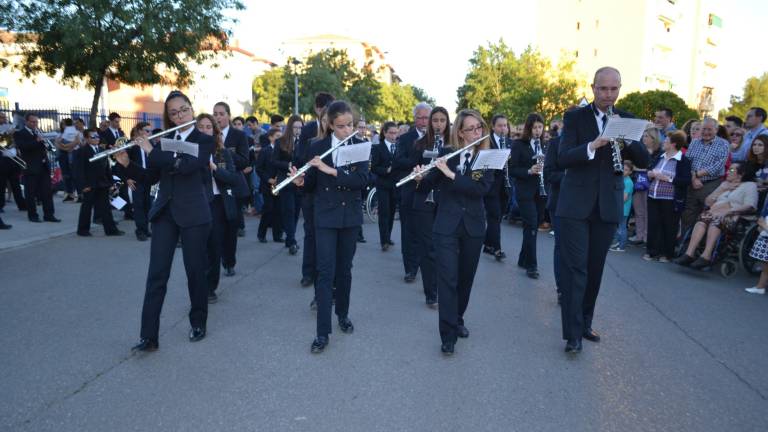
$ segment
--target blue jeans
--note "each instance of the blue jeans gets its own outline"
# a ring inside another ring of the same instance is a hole
[[[253,188],[254,208],[257,212],[261,213],[264,203],[263,197],[259,191],[260,185],[260,179],[255,170],[251,171],[250,177]]]
[[[613,243],[615,244],[618,243],[618,247],[622,249],[626,248],[627,238],[627,228],[628,216],[623,216],[621,222],[619,223]]]

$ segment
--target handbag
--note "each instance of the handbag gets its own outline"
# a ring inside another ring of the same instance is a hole
[[[636,172],[636,179],[634,183],[634,191],[647,191],[649,188],[649,180],[646,172]]]

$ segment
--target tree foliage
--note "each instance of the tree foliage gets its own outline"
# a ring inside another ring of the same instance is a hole
[[[699,118],[698,112],[687,106],[684,100],[673,92],[664,90],[651,90],[649,91],[628,93],[619,100],[616,105],[619,109],[627,111],[640,118],[653,121],[655,116],[655,112],[663,108],[668,108],[673,111],[674,121],[678,126],[682,126],[687,120]]]
[[[538,112],[548,119],[561,115],[568,106],[577,102],[578,81],[574,77],[573,70],[574,62],[569,60],[553,66],[550,61],[529,46],[518,57],[502,40],[498,42],[478,47],[470,61],[470,69],[465,78],[464,84],[457,89],[458,108],[471,108],[480,112],[484,117],[489,118],[498,113],[506,114],[513,123],[522,122],[529,113]]]
[[[27,0],[22,2],[10,2],[1,7],[0,25],[15,34],[22,48],[22,60],[18,67],[28,77],[42,72],[52,77],[61,71],[63,83],[72,83],[81,80],[94,91],[90,122],[95,125],[95,115],[102,88],[106,79],[113,79],[129,85],[174,84],[181,87],[193,81],[187,64],[191,61],[201,62],[212,56],[214,52],[226,48],[229,31],[224,27],[231,22],[221,11],[227,9],[244,9],[239,0]]]
[[[759,77],[750,77],[746,82],[741,96],[732,95],[730,99],[730,104],[729,108],[720,111],[719,116],[722,121],[726,116],[735,115],[745,120],[747,111],[752,107],[762,107],[768,110],[768,71]]]
[[[413,107],[421,100],[416,96],[415,88],[409,85],[404,86],[397,83],[391,84],[384,84],[381,89],[381,95],[379,103],[369,117],[369,120],[379,121],[380,122],[390,120],[398,122],[406,122],[411,121],[413,116],[412,111]]]
[[[252,86],[253,102],[253,114],[262,119],[276,113],[280,113],[279,98],[280,92],[285,86],[286,77],[293,83],[292,75],[286,75],[286,68],[275,68],[265,72],[261,75],[255,78]]]

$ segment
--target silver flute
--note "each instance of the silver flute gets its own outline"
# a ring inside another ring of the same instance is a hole
[[[439,158],[425,166],[420,172],[413,172],[399,181],[396,185],[396,187],[400,187],[405,184],[419,176],[422,176],[436,167],[436,162]],[[488,134],[475,141],[457,150],[442,157],[446,161],[456,156],[461,154],[472,147],[477,145],[490,136]]]
[[[539,169],[538,175],[539,181],[539,196],[547,196],[544,179],[544,175],[543,168],[545,159],[545,155],[541,149],[540,140],[536,139],[534,143],[536,148],[536,152],[532,158],[535,159],[537,165]]]
[[[623,174],[623,161],[622,157],[621,152],[624,146],[624,140],[620,138],[616,139],[611,138],[610,142],[612,153],[612,162],[613,166],[614,174]],[[613,106],[609,106],[607,110],[607,115],[609,119],[614,115]],[[607,122],[606,125],[607,128]]]
[[[281,190],[293,182],[297,178],[299,177],[311,168],[310,162],[308,162],[296,171],[294,175],[288,177],[272,188],[272,194],[277,196]],[[357,134],[354,131],[353,133],[335,145],[330,148],[320,155],[319,156],[321,160],[330,154],[338,148],[345,144]]]

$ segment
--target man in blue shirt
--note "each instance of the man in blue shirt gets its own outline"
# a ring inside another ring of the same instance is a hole
[[[655,117],[654,122],[656,127],[659,131],[662,144],[666,138],[667,134],[677,129],[673,122],[673,111],[668,108],[662,108],[655,112]]]
[[[743,139],[743,142],[741,146],[732,156],[732,160],[741,162],[747,160],[752,142],[757,135],[768,135],[768,129],[764,125],[767,115],[766,110],[760,107],[752,107],[747,113],[744,123],[744,128],[747,131]]]

